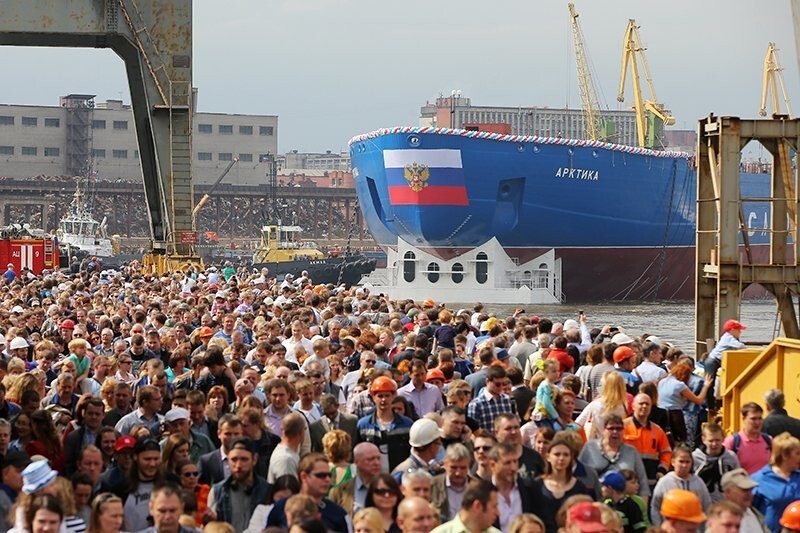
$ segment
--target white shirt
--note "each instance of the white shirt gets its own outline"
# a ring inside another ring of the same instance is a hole
[[[295,348],[298,344],[302,344],[309,356],[313,354],[313,347],[311,341],[302,336],[299,342],[290,337],[282,343],[286,350],[286,360],[298,364],[299,363],[295,355]]]
[[[644,382],[656,382],[666,376],[666,370],[649,361],[643,361],[639,366],[635,368],[633,374],[639,377]]]
[[[498,491],[498,511],[500,528],[503,532],[507,532],[512,521],[516,517],[522,514],[521,496],[518,487],[515,482],[514,488],[510,491],[508,500],[503,494]]]

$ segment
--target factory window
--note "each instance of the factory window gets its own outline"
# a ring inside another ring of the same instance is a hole
[[[139,152],[138,150],[134,150],[134,156],[133,154],[134,159],[139,159]]]
[[[252,162],[253,160],[253,154],[246,153],[244,154],[239,154],[239,160],[242,162]]]
[[[263,136],[272,136],[274,133],[274,128],[271,126],[260,126],[259,129],[259,134]]]
[[[127,159],[128,157],[128,150],[113,150],[112,153],[112,157],[116,159]]]
[[[198,152],[198,160],[203,161],[211,161],[212,159],[212,153],[210,152]]]
[[[428,271],[427,276],[428,274],[428,280],[432,283],[436,283],[439,279],[440,275],[439,272],[440,268],[437,263],[432,262],[428,264]]]
[[[60,156],[60,148],[56,147],[45,147],[44,150],[44,155],[47,157],[56,157]]]
[[[210,124],[200,124],[199,123],[198,128],[199,133],[213,133],[213,126]]]
[[[231,125],[219,125],[219,134],[228,135],[232,134],[233,132],[233,126]]]
[[[106,129],[106,121],[104,120],[93,120],[92,123],[92,128],[95,129]]]
[[[270,154],[260,154],[259,157],[259,162],[263,163],[264,162],[268,162],[270,158]]]
[[[232,159],[232,153],[219,153],[218,156],[218,160],[221,161],[231,161]]]
[[[476,281],[481,284],[485,283],[488,279],[488,258],[487,253],[481,252],[476,255]]]
[[[253,126],[244,126],[240,125],[239,128],[239,134],[244,135],[253,135]]]
[[[118,130],[127,130],[128,128],[128,122],[126,121],[113,121],[113,129]]]
[[[27,117],[23,116],[21,120],[22,127],[23,126],[32,126],[34,127],[38,125],[38,121],[37,117]]]
[[[25,156],[36,156],[38,151],[36,147],[25,147],[23,146],[21,150],[22,155]]]
[[[106,150],[104,149],[92,149],[92,157],[95,158],[105,158],[106,156]]]
[[[415,278],[416,271],[415,255],[413,251],[408,251],[404,254],[403,267],[403,277],[406,282],[413,282]]]
[[[15,123],[15,117],[13,116],[0,116],[0,125],[14,125]]]
[[[60,127],[60,119],[56,118],[45,118],[45,119],[44,123],[45,127]]]
[[[0,155],[14,155],[14,147],[12,146],[0,146]]]
[[[452,271],[451,276],[453,283],[461,283],[464,278],[464,273],[463,275],[464,268],[461,263],[455,263],[452,267]]]

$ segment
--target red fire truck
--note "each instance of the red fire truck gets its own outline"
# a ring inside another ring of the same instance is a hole
[[[36,276],[46,269],[51,271],[59,268],[59,255],[57,239],[42,232],[15,225],[14,226],[0,227],[0,266],[4,268],[9,263],[14,265],[14,270],[18,273],[25,267],[29,268]]]

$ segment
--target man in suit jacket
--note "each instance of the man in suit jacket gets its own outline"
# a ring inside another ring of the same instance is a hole
[[[518,450],[512,443],[499,443],[490,451],[490,462],[492,473],[492,480],[498,491],[498,517],[494,524],[495,527],[506,532],[512,520],[521,513],[535,513],[534,508],[538,500],[534,495],[533,487],[527,480],[519,476],[519,469]]]
[[[431,487],[431,502],[434,508],[440,509],[440,519],[442,523],[452,520],[458,513],[461,508],[462,499],[469,480],[469,470],[472,456],[469,450],[463,444],[453,443],[446,450],[444,460],[445,473],[434,476]]]
[[[333,488],[330,493],[330,499],[345,509],[352,518],[357,511],[365,507],[365,503],[368,487],[372,481],[381,471],[381,456],[379,448],[371,443],[363,442],[356,445],[353,452],[356,469],[356,476],[344,483]]]
[[[92,397],[85,405],[82,424],[78,429],[71,432],[64,438],[64,476],[71,476],[77,469],[77,464],[82,450],[86,444],[94,444],[102,424],[105,413],[103,401],[98,397]]]
[[[218,437],[222,447],[200,457],[199,466],[200,474],[199,483],[204,484],[212,485],[222,481],[230,476],[230,467],[228,464],[227,455],[233,440],[243,435],[243,428],[240,420],[236,415],[230,414],[226,414],[219,419],[218,426]]]
[[[507,370],[507,375],[510,380],[512,387],[511,396],[516,405],[516,412],[522,420],[527,413],[532,401],[535,397],[535,392],[525,386],[522,371],[515,367],[512,367]]]
[[[331,394],[323,394],[320,399],[320,406],[324,414],[322,418],[309,425],[312,451],[323,453],[322,439],[327,432],[334,429],[339,429],[346,432],[351,438],[351,442],[355,443],[357,435],[357,426],[358,418],[352,415],[340,412],[339,407],[339,403],[337,397]]]

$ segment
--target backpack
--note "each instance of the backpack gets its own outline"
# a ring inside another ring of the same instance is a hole
[[[733,446],[731,451],[736,455],[741,444],[741,436],[739,432],[736,432],[733,436]],[[766,443],[767,449],[771,451],[772,440],[771,436],[767,434],[762,432],[761,436]]]

